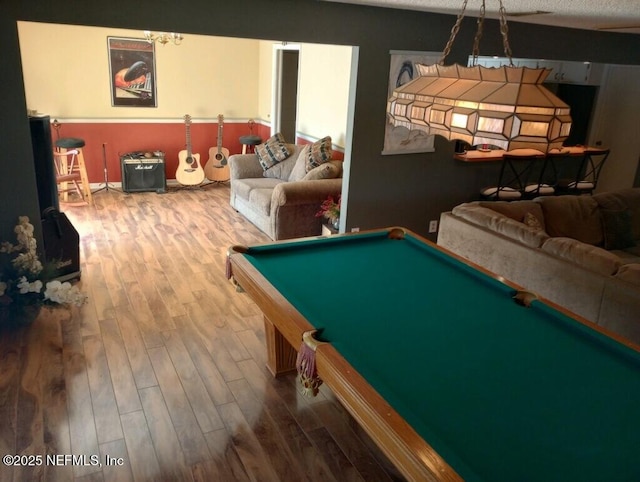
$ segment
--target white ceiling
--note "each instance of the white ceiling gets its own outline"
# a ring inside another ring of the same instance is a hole
[[[508,22],[520,22],[594,30],[640,34],[640,0],[503,0]],[[324,0],[334,2],[442,13],[457,15],[462,8],[463,0]],[[499,0],[485,0],[486,18],[498,18]],[[465,16],[477,17],[483,0],[468,0]]]

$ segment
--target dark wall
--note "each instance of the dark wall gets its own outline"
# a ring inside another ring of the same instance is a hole
[[[390,50],[443,51],[455,18],[450,16],[349,5],[311,0],[239,0],[229,1],[195,0],[180,2],[164,0],[114,0],[110,2],[55,0],[1,0],[0,5],[0,31],[3,59],[0,71],[2,128],[0,132],[0,237],[6,239],[19,213],[37,217],[38,209],[18,46],[16,20],[22,20],[216,35],[359,46],[359,58],[351,157],[347,228],[356,227],[363,229],[389,225],[403,225],[425,234],[429,219],[438,219],[441,212],[474,197],[478,187],[491,175],[487,166],[465,165],[452,160],[453,145],[437,137],[435,154],[382,156]],[[510,22],[510,40],[514,56],[628,64],[640,64],[640,36],[541,27]],[[474,19],[466,19],[447,62],[466,63],[475,30]],[[502,42],[495,22],[486,22],[481,55],[502,55]],[[78,70],[80,81],[90,81],[92,72],[82,72],[82,66],[73,65],[73,52],[60,52],[60,61]]]

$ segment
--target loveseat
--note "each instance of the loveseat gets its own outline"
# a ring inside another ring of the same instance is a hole
[[[322,202],[330,196],[337,200],[341,193],[342,185],[342,161],[331,160],[330,137],[322,139],[325,150],[317,143],[304,145],[285,144],[280,137],[270,144],[268,140],[264,145],[257,146],[256,153],[232,155],[229,159],[230,173],[230,205],[274,240],[321,235],[323,219],[316,216]]]
[[[588,196],[554,196],[514,202],[496,201],[479,201],[462,204],[441,215],[438,244],[523,287],[595,323],[640,345],[640,189],[635,188]]]

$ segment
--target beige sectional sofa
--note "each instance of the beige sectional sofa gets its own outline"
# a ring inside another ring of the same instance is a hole
[[[609,330],[640,344],[640,188],[587,196],[542,197],[532,200],[509,202],[474,202],[462,204],[441,216],[438,244],[564,307]]]
[[[312,146],[286,144],[288,156],[267,169],[260,162],[256,154],[233,155],[229,157],[230,175],[230,205],[274,240],[320,235],[322,230],[322,219],[316,216],[322,202],[331,195],[336,199],[340,196],[342,187],[342,161],[330,160],[310,169],[305,165],[306,151]]]

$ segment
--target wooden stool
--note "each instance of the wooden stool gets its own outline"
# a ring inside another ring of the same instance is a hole
[[[77,162],[78,150],[67,150],[63,152],[56,151],[53,153],[56,172],[56,182],[58,187],[57,191],[61,202],[65,203],[69,203],[69,193],[73,192],[78,195],[80,201],[71,203],[72,204],[88,204],[83,191],[80,186],[82,181],[80,173],[77,168]]]
[[[59,182],[62,186],[61,193],[63,196],[63,201],[68,201],[68,192],[76,189],[69,189],[68,184],[70,182],[74,183],[74,187],[79,190],[81,189],[81,198],[88,204],[92,204],[92,195],[88,179],[82,148],[85,144],[84,139],[74,138],[60,138],[55,143],[57,151],[53,153],[56,160],[56,165],[59,170],[58,175],[62,176]],[[77,176],[78,174],[81,187],[77,184]],[[70,153],[75,150],[75,154]]]
[[[248,135],[244,136],[240,136],[239,139],[240,142],[243,146],[242,150],[242,154],[247,154],[247,147],[248,145],[251,149],[262,142],[262,140],[259,136],[253,135]],[[249,152],[253,152],[252,150]]]

